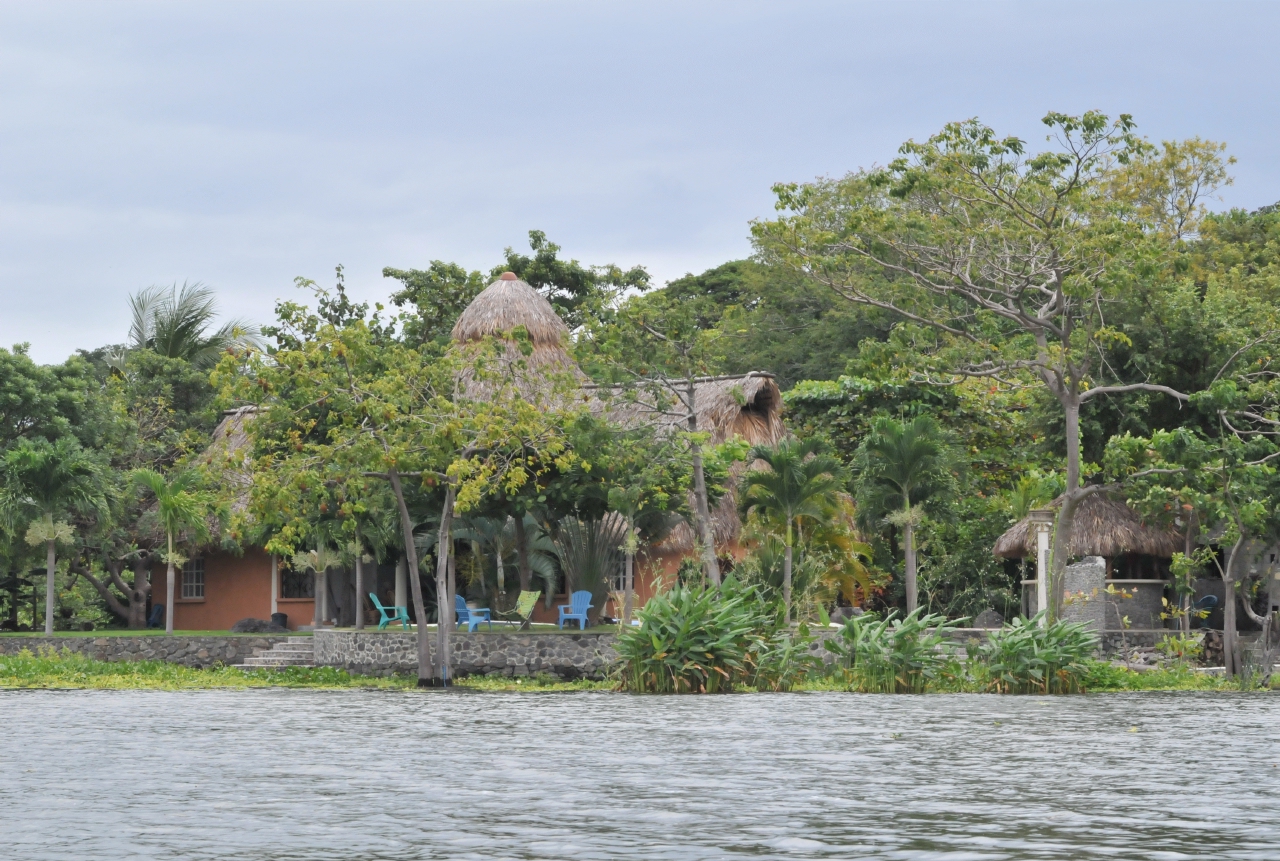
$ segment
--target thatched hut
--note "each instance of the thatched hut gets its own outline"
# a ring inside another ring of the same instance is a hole
[[[1113,579],[1163,579],[1167,574],[1169,561],[1173,553],[1183,549],[1183,538],[1177,532],[1144,525],[1140,516],[1122,500],[1102,492],[1087,496],[1077,508],[1072,538],[1067,550],[1070,557],[1101,556],[1107,561],[1107,577]],[[1008,559],[1024,559],[1035,555],[1035,540],[1030,528],[1029,516],[1017,522],[998,539],[993,548],[994,555]],[[1050,502],[1048,508],[1057,509],[1062,505],[1062,496]]]
[[[509,271],[504,273],[477,295],[458,318],[451,334],[456,349],[466,352],[479,350],[487,338],[496,349],[489,373],[496,377],[507,377],[523,392],[534,397],[548,393],[556,388],[557,377],[568,385],[584,382],[586,378],[568,353],[569,329],[548,301],[528,284]],[[497,383],[478,378],[475,368],[467,368],[461,381],[468,396],[482,399]]]

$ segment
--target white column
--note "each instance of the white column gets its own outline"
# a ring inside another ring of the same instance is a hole
[[[1037,612],[1047,609],[1048,604],[1049,554],[1049,531],[1044,524],[1037,524],[1036,538],[1037,548]],[[1045,624],[1043,617],[1040,624]]]
[[[279,575],[278,556],[272,553],[271,558],[271,613],[275,614],[279,612],[278,608],[279,590]]]
[[[397,563],[396,569],[394,602],[396,606],[408,607],[408,593],[409,589],[407,563],[403,557]]]

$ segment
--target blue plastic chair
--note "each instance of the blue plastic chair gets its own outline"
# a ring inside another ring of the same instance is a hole
[[[1191,620],[1191,627],[1201,627],[1208,617],[1202,618],[1197,614],[1212,611],[1218,606],[1218,600],[1216,596],[1212,595],[1205,595],[1191,606],[1192,619]]]
[[[455,595],[455,607],[459,626],[466,623],[469,632],[474,632],[480,622],[488,623],[488,628],[492,630],[491,610],[487,608],[472,609],[467,606],[464,598],[460,595]]]
[[[389,609],[382,605],[375,593],[370,592],[369,597],[373,605],[381,615],[378,630],[386,629],[387,625],[396,621],[400,621],[404,630],[409,630],[409,619],[407,607],[393,606]]]
[[[587,624],[587,611],[595,605],[590,603],[592,596],[591,592],[584,590],[573,592],[570,597],[571,603],[567,605],[558,605],[559,616],[558,627],[562,630],[566,620],[578,620],[580,624],[580,630],[584,630]]]

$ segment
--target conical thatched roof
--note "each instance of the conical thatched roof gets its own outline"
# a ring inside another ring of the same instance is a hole
[[[477,296],[461,314],[452,331],[452,338],[459,350],[479,349],[478,344],[488,337],[498,341],[498,353],[488,371],[489,379],[478,379],[475,369],[465,370],[460,381],[467,396],[484,400],[499,385],[498,378],[505,378],[532,400],[551,395],[555,387],[553,378],[561,375],[571,382],[586,379],[567,351],[569,330],[548,301],[528,284],[510,272],[505,272]],[[521,326],[528,335],[528,345],[520,344],[514,332]]]
[[[533,345],[563,349],[570,331],[548,301],[529,285],[510,272],[504,272],[501,276],[476,296],[460,316],[452,330],[452,339],[459,344],[479,341],[488,336],[500,337],[521,325],[525,328]]]
[[[1144,525],[1139,515],[1121,500],[1099,491],[1087,497],[1078,506],[1068,555],[1074,557],[1091,555],[1113,557],[1134,553],[1167,558],[1184,546],[1182,536],[1172,531],[1156,529]],[[993,548],[994,555],[1006,558],[1022,558],[1035,553],[1034,542],[1029,532],[1030,519],[1028,515],[999,537]],[[1057,510],[1062,504],[1062,497],[1058,497],[1046,506]]]

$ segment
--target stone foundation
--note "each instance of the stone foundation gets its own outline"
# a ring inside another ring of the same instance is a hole
[[[451,664],[455,676],[498,674],[510,676],[527,676],[543,673],[564,679],[604,678],[618,658],[613,646],[617,636],[611,633],[478,633],[455,632],[451,637],[453,654]],[[322,630],[315,633],[315,661],[318,666],[333,666],[356,674],[382,676],[417,672],[417,634],[412,632],[365,632]]]
[[[68,650],[99,661],[135,661],[148,660],[163,661],[194,668],[206,668],[217,665],[236,665],[260,651],[271,649],[275,643],[288,641],[290,637],[282,635],[258,635],[206,637],[120,635],[96,637],[0,637],[0,654],[13,655],[25,649],[35,653],[43,649]]]

